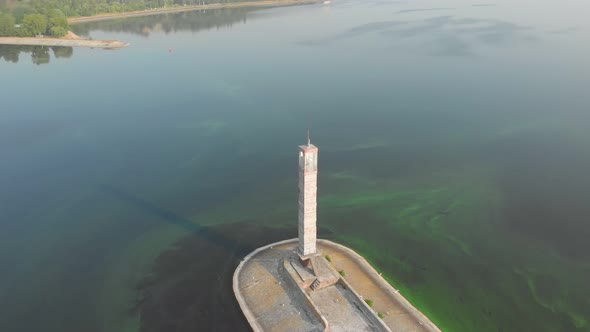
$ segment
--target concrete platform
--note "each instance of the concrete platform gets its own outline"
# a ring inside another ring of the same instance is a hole
[[[241,308],[254,331],[440,331],[431,321],[415,308],[371,267],[366,260],[348,248],[326,240],[317,240],[317,246],[321,254],[312,259],[312,269],[304,267],[300,262],[296,251],[298,243],[296,238],[272,244],[255,250],[242,261],[234,273],[233,284],[234,292]],[[374,305],[370,308],[363,299],[371,299]],[[342,279],[337,271],[345,271],[346,276]],[[324,255],[329,255],[332,262],[326,260]],[[379,319],[378,312],[384,317]]]
[[[372,331],[376,329],[366,317],[361,309],[355,305],[356,299],[352,293],[348,291],[340,284],[337,284],[332,287],[328,287],[309,293],[314,304],[326,319],[329,323],[330,331]]]

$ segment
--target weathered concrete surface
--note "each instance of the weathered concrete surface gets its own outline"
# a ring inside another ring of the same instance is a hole
[[[326,240],[317,240],[318,250],[324,255],[330,255],[334,269],[346,271],[345,281],[332,286],[315,291],[307,290],[309,295],[302,291],[284,271],[285,259],[293,259],[297,257],[298,240],[294,239],[277,243],[258,249],[249,255],[240,263],[234,275],[234,292],[243,311],[254,331],[353,331],[376,330],[376,322],[383,322],[393,331],[441,331],[415,308],[371,267],[368,262],[353,251],[347,248]],[[373,309],[369,308],[363,301],[359,301],[360,296],[373,301]],[[377,312],[385,314],[382,321],[376,316]]]
[[[347,290],[340,284],[336,284],[333,286],[324,288],[310,293],[311,299],[330,324],[330,331],[373,331],[374,329],[356,302],[356,299],[351,292]]]
[[[283,278],[279,272],[279,268],[285,258],[296,255],[296,240],[289,240],[282,243],[277,243],[258,249],[246,257],[240,264],[234,273],[233,288],[241,308],[254,331],[323,331],[324,327],[321,321],[300,297],[301,295],[298,289]]]
[[[318,148],[310,143],[303,145],[299,146],[299,198],[298,219],[299,253],[303,256],[312,255],[316,253],[316,240],[317,232],[316,228],[317,214],[317,181],[318,159]]]

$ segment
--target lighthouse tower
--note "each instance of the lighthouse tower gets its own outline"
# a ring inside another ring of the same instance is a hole
[[[307,131],[307,145],[299,145],[299,193],[298,226],[299,245],[298,248],[299,254],[303,259],[316,254],[316,239],[317,235],[316,222],[317,218],[316,213],[317,199],[317,175],[318,153],[318,148],[310,143],[309,130]]]

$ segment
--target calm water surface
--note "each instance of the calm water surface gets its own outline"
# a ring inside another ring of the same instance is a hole
[[[257,246],[296,235],[296,146],[305,141],[305,127],[311,127],[313,140],[320,148],[319,222],[322,235],[350,246],[366,256],[402,293],[445,331],[590,331],[590,97],[589,5],[581,1],[376,1],[336,0],[332,4],[258,10],[220,10],[95,23],[75,27],[76,32],[97,39],[119,39],[132,45],[119,51],[3,47],[0,51],[0,331],[144,331],[245,330],[247,326],[231,294],[231,274],[240,258]]]

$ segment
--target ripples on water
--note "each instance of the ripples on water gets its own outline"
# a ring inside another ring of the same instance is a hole
[[[132,45],[117,51],[0,46],[2,86],[0,117],[0,261],[0,331],[177,331],[215,326],[232,331],[246,328],[230,290],[231,271],[243,255],[259,245],[294,236],[296,229],[296,146],[305,140],[305,127],[311,127],[313,140],[320,148],[319,222],[324,234],[359,251],[445,331],[590,331],[589,194],[590,138],[587,88],[590,84],[587,4],[525,1],[486,3],[457,2],[335,1],[329,6],[318,5],[287,8],[216,10],[91,23],[75,27],[76,33],[98,39],[119,39]]]

